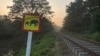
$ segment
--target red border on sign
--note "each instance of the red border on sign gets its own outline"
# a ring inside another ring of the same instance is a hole
[[[39,15],[30,13],[24,13],[22,21],[22,31],[26,32],[30,31],[35,32],[40,32],[40,25],[41,17]],[[39,25],[38,30],[28,30],[24,29],[24,25],[25,17],[26,15],[37,16],[39,17]]]

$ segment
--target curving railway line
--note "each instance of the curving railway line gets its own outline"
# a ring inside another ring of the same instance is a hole
[[[95,44],[95,43],[84,40],[77,38],[67,35],[66,35],[62,33],[58,33],[58,31],[55,35],[57,36],[55,37],[58,37],[62,39],[67,46],[71,51],[72,52],[77,56],[100,56],[100,45]]]

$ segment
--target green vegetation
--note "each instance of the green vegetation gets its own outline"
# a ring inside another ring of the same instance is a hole
[[[100,32],[96,32],[90,35],[90,36],[92,40],[100,42]]]
[[[55,41],[55,37],[53,33],[49,33],[47,34],[42,37],[40,36],[41,39],[35,42],[33,40],[31,52],[31,56],[53,56],[53,51],[52,50],[54,46]],[[20,49],[19,52],[18,51],[17,56],[25,56],[25,47],[22,47],[21,51]]]
[[[13,5],[8,7],[10,8],[10,11],[9,15],[10,15],[14,17],[15,16],[22,16],[24,12],[25,13],[29,13],[27,12],[37,15],[47,17],[52,16],[50,15],[54,12],[52,11],[51,10],[51,6],[49,6],[49,2],[46,0],[28,0],[30,1],[22,0],[13,0]]]
[[[63,26],[62,31],[69,32],[73,32],[83,36],[87,36],[83,38],[93,39],[91,40],[99,41],[100,43],[100,32],[99,34],[100,30],[100,0],[75,0],[75,2],[71,2],[70,5],[71,6],[65,6],[67,7],[66,12],[67,13],[69,14],[65,16],[64,21],[65,19]]]
[[[25,45],[24,43],[26,43],[27,36],[27,32],[23,32],[21,29],[22,25],[21,27],[22,19],[18,17],[15,17],[15,21],[10,21],[12,20],[8,19],[7,15],[5,18],[3,15],[1,19],[0,17],[0,26],[1,24],[0,31],[0,55],[2,56],[3,54],[7,54],[9,50],[12,50],[14,53],[15,56],[16,54],[20,49],[21,48],[23,47],[23,43]],[[41,26],[39,27],[41,27],[41,31],[38,33],[34,32],[34,36],[33,39],[37,41],[41,39],[44,35],[52,31],[53,31],[53,27],[50,21],[44,17],[41,22]],[[40,36],[42,37],[39,37]]]
[[[10,49],[11,50],[14,52],[12,55],[15,56],[21,48],[21,52],[22,51],[26,49],[22,48],[24,43],[26,42],[27,36],[27,32],[24,32],[21,30],[22,26],[22,20],[24,13],[32,12],[30,13],[37,15],[41,17],[40,27],[40,31],[39,33],[35,32],[34,33],[34,37],[33,39],[37,41],[41,39],[43,37],[44,38],[47,36],[43,36],[46,34],[52,31],[53,31],[53,27],[51,22],[50,21],[51,16],[53,12],[51,10],[51,6],[49,6],[49,2],[46,0],[41,1],[43,0],[30,0],[28,1],[29,3],[26,2],[26,0],[13,0],[13,5],[11,6],[6,7],[11,9],[10,10],[9,15],[3,15],[5,16],[0,15],[0,27],[1,25],[0,30],[0,56],[4,56],[4,54],[8,54]],[[42,43],[36,45],[36,43],[34,43],[34,45],[39,46],[45,45],[46,40],[45,42],[44,40],[43,45]],[[48,50],[49,47],[45,49],[42,50],[45,50],[43,51]],[[20,56],[20,52],[18,55]],[[35,48],[34,46],[33,50]],[[41,37],[39,37],[40,35]],[[47,46],[49,46],[48,44]],[[42,39],[41,41],[42,42]]]
[[[93,42],[98,42],[99,44],[100,40],[100,32],[96,32],[90,35],[91,34],[85,34],[72,32],[64,32],[64,33],[74,37],[86,40],[95,41]]]

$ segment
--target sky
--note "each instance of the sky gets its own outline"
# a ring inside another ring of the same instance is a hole
[[[61,28],[62,26],[64,17],[67,15],[66,10],[66,6],[70,4],[70,2],[73,2],[75,0],[48,0],[49,3],[50,1],[50,5],[52,9],[52,11],[56,12],[53,14],[54,16],[52,19],[53,22],[57,24],[56,25],[60,26]]]
[[[61,27],[63,23],[63,20],[67,13],[65,12],[66,8],[66,5],[69,5],[69,3],[75,1],[73,0],[47,0],[50,4],[49,3],[50,7],[51,5],[52,11],[56,12],[53,14],[55,16],[50,20],[53,22],[57,25]],[[13,0],[0,0],[0,15],[7,15],[10,9],[7,8],[7,6],[11,6],[13,4],[12,1]]]

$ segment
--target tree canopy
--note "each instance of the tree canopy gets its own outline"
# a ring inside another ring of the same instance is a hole
[[[49,2],[46,1],[48,0],[27,0],[29,1],[25,0],[13,0],[13,4],[14,2],[13,6],[9,6],[8,9],[9,7],[11,11],[10,11],[9,15],[18,16],[22,16],[24,12],[25,13],[34,13],[32,14],[37,13],[38,13],[38,14],[43,16],[47,16],[53,13],[53,11],[51,11],[51,6],[49,6]]]
[[[95,32],[97,28],[99,29],[100,24],[98,24],[100,23],[96,24],[97,22],[98,21],[99,21],[100,18],[95,16],[96,15],[100,13],[98,12],[97,14],[97,10],[100,10],[100,1],[98,0],[75,0],[75,2],[71,2],[70,5],[71,6],[67,6],[66,13],[68,13],[68,16],[67,14],[64,20],[66,20],[64,22],[63,29],[65,29],[67,31],[77,32],[81,32],[90,31],[90,33],[93,29],[93,27]],[[95,20],[96,20],[97,20],[96,22]]]

